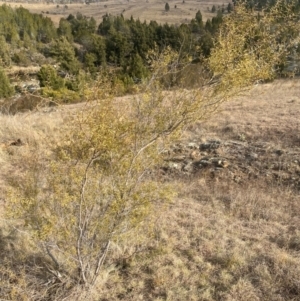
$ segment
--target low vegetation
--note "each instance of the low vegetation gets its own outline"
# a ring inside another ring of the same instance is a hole
[[[7,300],[245,300],[297,300],[299,293],[298,218],[298,182],[291,179],[299,172],[295,156],[282,155],[292,148],[298,154],[297,137],[291,140],[291,145],[260,146],[264,137],[252,135],[241,122],[252,122],[232,114],[231,124],[224,125],[224,113],[219,113],[220,120],[214,125],[209,119],[230,99],[248,91],[253,84],[275,80],[277,76],[295,74],[285,69],[290,57],[295,55],[299,31],[298,14],[294,5],[280,1],[258,18],[246,5],[237,5],[232,13],[222,20],[214,46],[205,54],[196,40],[194,45],[199,54],[191,57],[183,44],[157,45],[147,48],[142,39],[136,45],[146,47],[142,50],[129,43],[124,37],[126,32],[133,41],[134,26],[147,30],[162,27],[106,16],[95,34],[95,21],[78,15],[62,21],[57,38],[44,43],[40,41],[39,47],[59,64],[58,68],[51,64],[43,65],[38,74],[43,91],[37,95],[54,103],[69,93],[75,93],[82,103],[65,106],[44,107],[31,114],[1,115],[0,149],[1,171],[1,201],[5,210],[1,216],[0,249],[3,264],[0,269],[0,297]],[[176,33],[189,32],[195,25],[206,35],[200,11],[190,26],[164,27]],[[187,89],[183,84],[198,61],[197,88]],[[133,96],[120,97],[118,88],[132,79]],[[297,118],[292,125],[276,125],[284,134],[299,126]],[[90,59],[90,70],[81,70],[80,54]],[[268,162],[253,163],[268,155],[273,156]],[[72,45],[73,41],[82,43],[78,52]],[[256,113],[261,106],[255,102],[254,109]],[[247,165],[239,161],[244,155]],[[278,157],[279,164],[274,164],[274,156]],[[277,106],[276,98],[269,105]],[[134,56],[127,58],[127,50]],[[283,112],[276,112],[274,120]],[[288,173],[286,166],[294,166]],[[180,146],[179,141],[188,145]],[[270,142],[275,143],[271,135]]]

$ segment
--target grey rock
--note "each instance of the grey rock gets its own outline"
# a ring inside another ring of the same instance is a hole
[[[191,142],[187,144],[187,147],[190,149],[198,149],[198,144],[194,142]]]
[[[214,150],[219,148],[221,144],[221,142],[217,140],[212,140],[205,143],[201,143],[199,147],[199,148],[201,151],[206,150]]]
[[[187,164],[183,166],[182,170],[185,172],[189,173],[193,172],[194,168],[194,166],[192,162],[191,162],[187,163]]]
[[[279,149],[277,150],[275,150],[275,154],[278,154],[276,155],[280,156],[285,153],[283,152],[285,151],[283,151]]]
[[[258,159],[258,154],[253,152],[252,152],[248,154],[247,153],[246,157],[252,160],[254,160]]]
[[[179,155],[181,156],[177,156],[166,159],[166,161],[179,162],[181,162],[185,160],[186,158],[186,156],[184,155]]]
[[[182,165],[178,163],[172,162],[169,163],[169,168],[175,170],[181,170],[182,169]]]

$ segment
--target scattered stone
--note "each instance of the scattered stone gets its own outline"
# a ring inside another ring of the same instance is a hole
[[[187,147],[191,149],[198,149],[198,144],[194,142],[191,142],[187,144]]]
[[[199,161],[194,162],[194,165],[201,168],[202,167],[206,167],[211,165],[213,164],[209,161],[210,160],[202,159]]]
[[[184,161],[186,158],[186,156],[184,155],[180,155],[182,156],[177,156],[166,159],[165,160],[165,161],[180,162]]]
[[[15,86],[16,91],[20,92],[24,92],[23,93],[27,91],[27,92],[32,93],[41,89],[40,84],[38,80],[30,80],[32,81],[22,82]]]
[[[275,154],[277,154],[279,156],[283,155],[284,153],[282,150],[278,149],[279,150],[275,150]]]
[[[175,170],[181,170],[182,168],[181,164],[176,163],[172,162],[169,163],[169,167],[172,171],[172,169]]]
[[[189,154],[189,158],[193,160],[197,159],[200,155],[199,152],[194,150],[195,151],[193,151]]]
[[[247,154],[246,157],[252,160],[257,160],[258,158],[258,154],[256,153],[252,153],[254,152]]]
[[[176,153],[182,153],[184,149],[183,145],[181,144],[176,144],[178,145],[174,145],[172,149],[173,152]]]
[[[18,139],[14,141],[9,144],[11,146],[20,146],[24,145],[24,144],[21,139]]]
[[[240,176],[235,175],[233,178],[234,182],[238,183],[239,185],[242,181],[242,180]]]
[[[192,173],[194,169],[194,164],[193,166],[192,162],[187,163],[185,166],[184,165],[182,169],[184,172],[191,173]]]
[[[230,165],[228,161],[224,160],[222,162],[222,168],[226,168]]]
[[[265,142],[255,142],[227,141],[221,142],[217,140],[210,140],[199,145],[195,142],[179,143],[174,145],[168,150],[164,152],[166,165],[162,167],[166,175],[174,174],[175,175],[189,176],[193,175],[199,177],[204,176],[201,170],[205,171],[205,175],[210,174],[215,179],[230,179],[238,184],[242,184],[246,181],[259,181],[264,180],[268,183],[276,182],[282,185],[287,185],[300,190],[300,149],[295,147],[292,152],[284,149],[278,149],[269,143]]]
[[[212,140],[206,143],[202,143],[200,144],[199,149],[203,151],[204,150],[214,150],[219,148],[221,144],[221,142],[216,140]]]

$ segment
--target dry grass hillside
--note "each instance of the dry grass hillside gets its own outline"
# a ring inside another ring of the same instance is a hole
[[[191,126],[166,156],[165,164],[158,173],[163,181],[170,181],[176,185],[179,195],[169,204],[157,208],[155,235],[147,248],[113,265],[107,267],[95,289],[85,300],[109,301],[114,300],[181,300],[269,301],[300,300],[300,118],[300,79],[292,79],[256,86],[248,94],[224,104],[219,112],[208,121]],[[82,106],[74,105],[45,109],[35,112],[10,116],[0,115],[0,189],[1,213],[5,210],[7,188],[10,182],[22,176],[22,171],[32,158],[32,152],[38,158],[48,151],[53,141],[59,141],[65,119]],[[39,260],[29,255],[30,246],[21,244],[23,234],[8,229],[7,222],[2,215],[0,238],[0,258],[4,258],[5,267],[15,270],[14,278],[17,293],[32,296],[24,300],[41,300],[41,291],[57,285],[40,276],[43,269],[39,264]],[[0,293],[0,299],[8,299],[4,287],[9,286],[8,275],[2,268],[0,278],[3,289]],[[37,275],[26,275],[28,265],[36,265]],[[24,278],[30,283],[36,281],[36,290],[25,285]],[[75,294],[64,300],[75,300]]]
[[[170,9],[167,13],[165,10],[165,3],[168,1],[155,0],[145,0],[141,1],[133,0],[109,0],[96,3],[91,3],[87,5],[83,3],[77,3],[67,4],[67,9],[64,4],[58,5],[54,3],[47,4],[46,1],[41,3],[31,3],[27,1],[14,2],[0,1],[0,3],[6,3],[14,7],[22,6],[31,12],[34,13],[42,14],[51,18],[58,27],[60,18],[64,17],[65,18],[70,14],[76,15],[78,12],[88,17],[94,17],[98,24],[102,20],[102,16],[106,14],[119,15],[123,14],[125,18],[129,18],[132,16],[136,19],[149,21],[154,20],[160,23],[180,24],[184,23],[188,23],[194,18],[197,11],[200,10],[203,16],[203,19],[211,18],[215,15],[210,11],[213,5],[222,7],[223,3],[226,9],[229,1],[213,0],[200,1],[198,0],[190,0],[186,1],[178,0],[173,0],[169,1]]]

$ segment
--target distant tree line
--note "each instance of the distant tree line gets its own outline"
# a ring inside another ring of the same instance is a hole
[[[21,7],[14,9],[4,4],[0,8],[0,42],[2,46],[0,50],[0,66],[7,67],[13,64],[23,66],[28,66],[34,64],[45,65],[39,75],[42,86],[58,90],[63,88],[73,91],[77,91],[85,73],[84,77],[94,78],[100,70],[107,69],[113,70],[116,78],[127,85],[133,84],[142,80],[152,72],[149,68],[147,55],[151,49],[161,51],[167,47],[181,54],[179,59],[183,61],[191,57],[195,63],[201,61],[201,58],[208,57],[213,46],[213,36],[218,29],[222,21],[222,16],[220,12],[210,20],[203,22],[201,12],[197,12],[195,18],[188,24],[183,24],[179,26],[167,24],[159,25],[156,21],[142,22],[138,19],[126,19],[122,16],[105,15],[99,25],[94,18],[89,18],[79,13],[60,20],[58,29],[55,27],[51,19],[38,14],[33,14]],[[56,69],[52,66],[56,64]]]
[[[217,30],[222,20],[222,14],[217,16],[203,24],[201,12],[199,10],[194,18],[189,25],[183,24],[179,26],[165,24],[161,25],[154,21],[147,23],[132,18],[126,19],[122,16],[105,15],[98,28],[94,19],[85,17],[79,13],[75,16],[71,15],[66,19],[61,19],[58,30],[58,34],[65,37],[70,42],[75,42],[83,46],[77,52],[77,56],[81,61],[85,67],[92,71],[94,67],[109,65],[121,67],[126,73],[132,66],[133,61],[141,60],[146,67],[147,63],[146,58],[148,52],[157,45],[161,50],[169,45],[173,50],[180,51],[183,55],[190,55],[198,58],[200,54],[207,57],[212,46],[212,36]]]
[[[4,4],[0,8],[0,68],[7,67],[14,64],[20,66],[43,65],[39,77],[43,91],[49,92],[49,87],[53,97],[59,97],[59,94],[53,94],[53,91],[70,91],[79,92],[82,82],[96,78],[100,70],[110,70],[114,81],[123,85],[125,90],[129,87],[141,81],[151,74],[148,57],[149,52],[155,49],[161,51],[167,47],[179,53],[179,59],[183,64],[188,60],[201,65],[203,59],[209,57],[213,46],[213,39],[223,20],[223,14],[221,9],[217,10],[217,15],[203,23],[202,15],[199,10],[189,24],[174,25],[168,24],[159,24],[155,21],[143,22],[138,19],[126,19],[122,16],[104,15],[99,25],[94,18],[90,18],[79,13],[60,20],[58,28],[55,27],[51,19],[38,14],[31,13],[26,9],[21,7],[14,9]],[[267,4],[266,0],[247,0],[248,8],[263,9]],[[0,97],[6,97],[14,92],[12,88],[3,88]],[[300,0],[296,0],[293,4],[295,11],[300,9]],[[234,6],[228,3],[227,12],[233,11]],[[234,0],[232,4],[237,5],[239,0]],[[267,2],[272,5],[275,0]],[[9,81],[3,81],[4,85]]]

